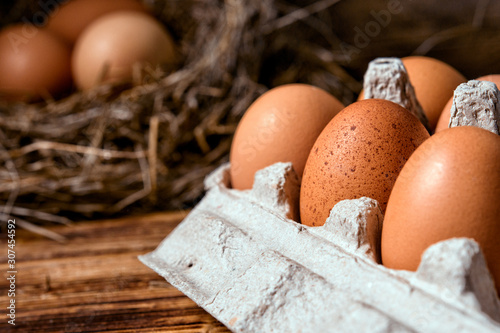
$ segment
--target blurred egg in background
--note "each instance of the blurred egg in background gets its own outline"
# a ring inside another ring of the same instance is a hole
[[[78,37],[83,31],[87,27],[94,21],[100,17],[119,10],[134,11],[146,13],[147,11],[144,5],[137,0],[72,0],[64,3],[53,11],[48,19],[46,28],[50,31],[59,36],[71,45],[75,43]]]
[[[131,79],[134,65],[147,64],[154,66],[165,64],[173,64],[176,58],[173,40],[163,26],[157,21],[147,14],[131,11],[124,11],[106,15],[93,22],[82,34],[77,41],[73,52],[72,63],[72,71],[76,85],[82,89],[88,89],[101,82],[116,82]]]
[[[32,101],[45,97],[56,97],[61,94],[68,91],[71,86],[71,75],[70,66],[71,52],[69,47],[60,39],[46,30],[37,28],[33,25],[23,24],[18,24],[7,27],[0,31],[0,92],[3,99],[14,100]]]
[[[45,99],[57,99],[72,93],[77,88],[87,89],[101,83],[119,82],[130,80],[135,66],[171,64],[175,61],[174,41],[164,26],[148,12],[148,8],[139,0],[71,0],[40,4],[41,10],[34,13],[32,17],[22,17],[18,23],[7,25],[0,32],[0,97],[6,101],[36,102]],[[86,37],[77,42],[83,33]]]

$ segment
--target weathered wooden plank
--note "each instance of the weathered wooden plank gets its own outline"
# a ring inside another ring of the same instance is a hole
[[[0,303],[1,307],[0,331],[59,332],[229,332],[224,326],[159,276],[137,260],[137,256],[153,250],[164,237],[187,215],[186,211],[110,220],[76,223],[71,226],[55,226],[50,229],[66,237],[68,242],[61,244],[18,229],[16,236],[16,328],[8,324],[5,309],[10,299],[7,294],[9,287],[5,276],[7,271],[7,250],[5,234],[0,235],[0,271],[3,277],[0,281]]]

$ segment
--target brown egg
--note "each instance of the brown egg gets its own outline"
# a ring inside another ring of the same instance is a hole
[[[326,125],[344,106],[337,99],[322,89],[307,84],[290,84],[277,87],[268,91],[257,99],[247,110],[237,127],[232,144],[230,154],[231,169],[230,170],[232,187],[236,189],[250,189],[253,184],[255,172],[277,162],[291,162],[297,174],[301,177],[306,160],[310,150],[321,131]]]
[[[28,101],[51,96],[56,97],[63,92],[67,91],[71,87],[70,50],[67,45],[58,38],[47,31],[30,25],[19,24],[5,28],[0,33],[0,94],[10,100],[21,100]]]
[[[416,96],[424,111],[429,121],[431,129],[434,130],[436,126],[441,113],[445,105],[452,96],[455,89],[458,85],[467,81],[466,78],[451,66],[439,60],[433,58],[421,56],[409,56],[401,59],[408,73],[410,81],[415,89]]]
[[[492,74],[488,75],[482,76],[474,80],[485,81],[489,81],[494,83],[498,86],[496,87],[500,87],[500,74]]]
[[[48,19],[46,28],[66,41],[71,45],[73,45],[83,30],[95,20],[100,17],[116,11],[136,11],[146,13],[146,9],[140,1],[136,0],[72,0],[66,2],[59,7],[55,9]]]
[[[500,197],[500,137],[481,128],[465,126],[448,129],[434,135],[417,149],[403,168],[395,184],[389,200],[383,225],[381,246],[383,264],[390,268],[410,270],[417,270],[422,254],[431,244],[454,237],[466,237],[475,239],[482,248],[490,270],[496,282],[497,290],[500,290],[500,206],[498,202]]]
[[[302,223],[311,226],[323,225],[333,206],[341,200],[359,198],[365,196],[377,200],[384,211],[392,188],[401,169],[412,153],[430,135],[417,118],[406,109],[390,101],[378,99],[368,99],[353,103],[341,111],[323,130],[312,148],[304,170],[300,196],[300,214]]]
[[[107,82],[115,82],[129,80],[132,76],[133,66],[140,64],[159,65],[172,64],[176,59],[173,40],[163,26],[151,16],[137,12],[117,12],[103,16],[94,22],[82,33],[75,46],[72,59],[72,71],[77,86],[82,89],[88,89],[100,83]]]
[[[448,128],[450,118],[451,114],[451,109],[453,102],[453,97],[451,97],[445,106],[442,111],[438,122],[435,131],[436,133]],[[486,81],[489,81],[495,83],[499,88],[500,86],[500,75],[498,74],[491,74],[493,75],[488,75],[480,77],[474,80]]]
[[[448,101],[442,111],[439,119],[435,129],[435,133],[437,133],[443,130],[448,128],[449,122],[451,115],[451,109],[453,102],[453,95]]]

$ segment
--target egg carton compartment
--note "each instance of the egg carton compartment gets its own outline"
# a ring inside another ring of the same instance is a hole
[[[475,241],[465,238],[456,238],[435,244],[425,252],[418,270],[414,272],[388,269],[380,264],[380,236],[383,216],[376,201],[366,197],[338,202],[323,227],[309,227],[298,223],[298,209],[299,181],[290,163],[278,163],[257,172],[253,189],[244,191],[229,188],[229,165],[222,166],[205,179],[207,194],[181,223],[162,242],[153,252],[140,256],[140,260],[193,300],[234,332],[500,332],[500,302],[480,248]]]

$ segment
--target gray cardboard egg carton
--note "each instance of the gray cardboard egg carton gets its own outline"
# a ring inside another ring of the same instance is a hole
[[[426,251],[417,272],[391,270],[379,264],[382,214],[376,201],[368,198],[342,201],[334,207],[324,227],[310,227],[294,222],[298,216],[299,180],[289,163],[278,163],[257,172],[253,190],[240,191],[229,188],[229,165],[222,166],[206,179],[207,194],[176,229],[169,234],[154,252],[140,256],[140,260],[197,303],[234,332],[500,332],[500,303],[491,277],[477,243],[469,239],[454,239],[435,244]]]

